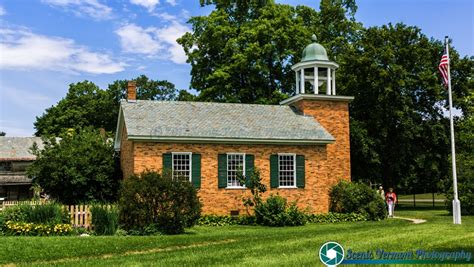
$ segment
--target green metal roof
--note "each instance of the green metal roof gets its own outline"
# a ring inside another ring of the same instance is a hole
[[[326,50],[323,46],[316,42],[316,37],[313,33],[312,37],[313,43],[309,44],[303,51],[302,59],[301,62],[307,61],[320,60],[329,60],[327,54]]]

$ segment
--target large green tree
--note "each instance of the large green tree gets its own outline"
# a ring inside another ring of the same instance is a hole
[[[398,186],[411,191],[433,190],[438,180],[446,176],[448,171],[449,137],[448,121],[444,114],[443,107],[446,103],[447,93],[442,84],[437,68],[443,48],[442,44],[423,35],[420,29],[401,24],[389,25],[365,29],[354,49],[344,54],[338,78],[339,93],[356,96],[350,107],[351,125],[351,142],[352,174],[355,179],[368,179],[381,182],[388,186]],[[468,58],[460,59],[456,51],[452,49],[451,58],[451,66],[454,80],[453,89],[458,97],[465,96],[469,87],[465,85],[470,73]],[[463,104],[456,101],[456,106],[463,109]]]
[[[330,57],[350,48],[350,43],[360,25],[355,22],[352,17],[356,9],[354,1],[348,0],[322,0],[320,13],[306,6],[293,7],[288,5],[276,4],[272,1],[256,0],[241,1],[233,0],[200,1],[202,5],[214,4],[216,8],[207,16],[198,16],[190,19],[193,30],[177,40],[183,47],[192,67],[191,87],[199,92],[197,100],[252,103],[276,103],[294,93],[294,74],[290,66],[300,60],[302,50],[310,41],[310,36],[314,33],[320,37],[319,43],[328,44]]]
[[[117,197],[119,182],[121,176],[116,167],[112,142],[105,136],[100,135],[98,130],[88,127],[77,131],[70,131],[61,135],[61,139],[57,139],[53,137],[48,139],[44,138],[44,149],[39,149],[37,145],[33,145],[32,152],[37,158],[27,169],[28,175],[33,178],[33,182],[39,185],[53,198],[65,204],[74,204],[92,201],[114,201]]]
[[[40,116],[36,118],[34,125],[36,130],[35,136],[52,135],[56,136],[70,129],[80,129],[89,126],[96,128],[103,128],[107,131],[115,131],[118,116],[118,112],[120,100],[126,98],[127,80],[118,80],[109,85],[106,90],[101,89],[92,82],[86,81],[70,84],[68,94],[55,105],[49,108]],[[154,100],[172,100],[176,98],[176,88],[173,84],[165,80],[152,80],[142,75],[134,79],[137,85],[137,99]]]

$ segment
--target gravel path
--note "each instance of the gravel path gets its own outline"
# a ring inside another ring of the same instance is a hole
[[[427,221],[423,219],[408,218],[395,216],[392,218],[406,220],[410,221],[415,224],[419,224],[424,223]]]

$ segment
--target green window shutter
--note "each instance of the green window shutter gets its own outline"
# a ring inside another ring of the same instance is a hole
[[[253,174],[254,170],[254,155],[248,154],[246,154],[245,157],[245,166],[246,182],[246,186],[249,187],[251,186],[250,182],[250,178]]]
[[[275,154],[270,156],[270,184],[271,188],[278,188],[279,186],[279,170],[278,155]]]
[[[201,154],[195,153],[193,153],[192,156],[192,168],[191,181],[193,185],[197,188],[200,188],[201,184]]]
[[[163,165],[163,172],[167,171],[171,172],[172,170],[172,154],[170,153],[165,153],[162,155]]]
[[[227,154],[218,154],[218,188],[226,188],[227,186]]]
[[[304,155],[296,155],[296,186],[299,188],[304,188],[305,186],[305,159]]]

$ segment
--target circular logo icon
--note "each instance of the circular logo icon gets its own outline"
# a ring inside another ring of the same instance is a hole
[[[344,250],[342,246],[336,242],[327,242],[321,246],[319,253],[319,256],[322,263],[329,266],[336,266],[340,264],[343,261],[344,257]]]

